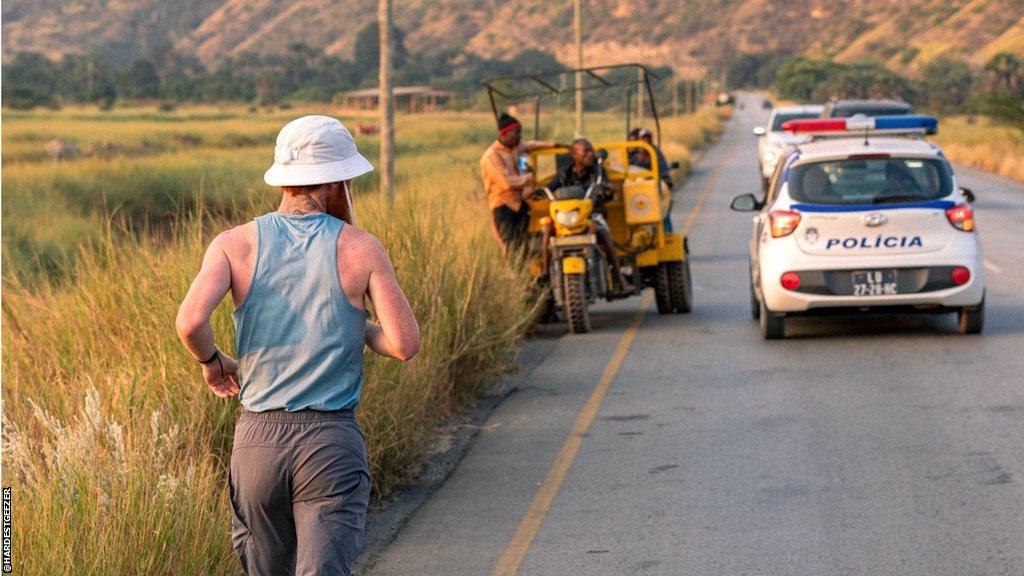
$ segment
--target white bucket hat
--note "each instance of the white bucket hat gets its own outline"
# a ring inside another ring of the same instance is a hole
[[[323,184],[349,180],[372,171],[373,167],[358,151],[353,138],[345,126],[335,118],[317,115],[307,115],[294,120],[284,126],[277,137],[273,164],[264,175],[265,182],[272,186],[301,186]]]

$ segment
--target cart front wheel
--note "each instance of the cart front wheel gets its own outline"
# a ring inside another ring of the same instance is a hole
[[[571,333],[585,333],[590,331],[591,327],[587,305],[586,288],[586,276],[582,274],[566,274],[565,279],[565,315]]]

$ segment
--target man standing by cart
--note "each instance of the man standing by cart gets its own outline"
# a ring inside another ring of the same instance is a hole
[[[510,252],[525,247],[530,216],[529,207],[525,200],[531,193],[535,182],[534,175],[526,166],[526,156],[532,151],[560,146],[552,141],[521,141],[521,123],[512,116],[503,112],[498,118],[498,137],[486,150],[480,160],[480,169],[492,216],[492,223],[495,233],[502,245],[506,258]]]
[[[281,187],[283,196],[278,209],[218,235],[210,244],[198,274],[179,309],[176,325],[180,338],[202,368],[203,377],[213,393],[224,399],[238,395],[242,407],[235,429],[228,484],[232,513],[232,541],[245,573],[250,576],[309,575],[347,575],[361,548],[370,484],[364,438],[355,417],[363,381],[364,345],[380,354],[406,361],[419,351],[419,329],[381,241],[354,225],[349,182],[374,169],[358,152],[350,132],[336,119],[323,116],[306,116],[288,123],[278,135],[273,164],[263,177],[268,185]],[[219,350],[209,319],[229,290],[233,298],[238,361]],[[366,298],[372,302],[378,322],[367,319]]]

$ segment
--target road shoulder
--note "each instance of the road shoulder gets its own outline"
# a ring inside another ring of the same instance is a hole
[[[432,448],[421,473],[412,481],[387,498],[376,503],[368,513],[364,548],[351,572],[355,576],[365,574],[413,515],[444,483],[470,450],[484,424],[496,408],[511,395],[520,390],[533,371],[550,354],[551,346],[544,338],[523,340],[516,361],[516,369],[493,379],[472,407],[439,425],[442,432]]]

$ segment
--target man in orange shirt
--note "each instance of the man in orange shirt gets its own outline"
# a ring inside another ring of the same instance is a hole
[[[481,172],[495,231],[507,256],[510,250],[523,247],[526,241],[529,222],[529,207],[524,200],[533,192],[534,174],[525,168],[525,160],[520,163],[520,158],[532,151],[560,146],[552,141],[521,141],[521,125],[518,120],[506,113],[502,113],[498,120],[498,139],[487,148],[480,161]]]

